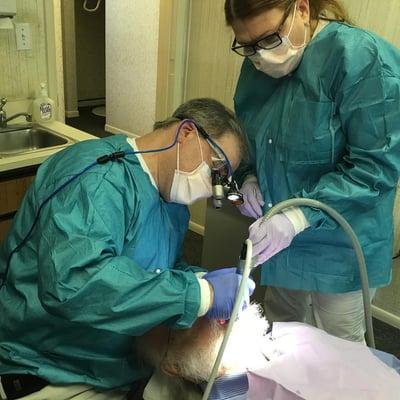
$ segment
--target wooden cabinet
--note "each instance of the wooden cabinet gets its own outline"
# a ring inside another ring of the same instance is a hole
[[[37,170],[38,166],[34,166],[17,170],[0,173],[0,243],[3,241],[12,223],[12,220],[21,203],[26,192],[33,180]]]
[[[0,220],[0,245],[1,243],[5,237],[12,223],[12,218],[8,218],[10,219]]]

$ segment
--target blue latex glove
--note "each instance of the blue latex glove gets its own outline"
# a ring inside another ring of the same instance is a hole
[[[203,278],[207,280],[211,285],[213,289],[213,303],[210,309],[205,316],[210,319],[225,320],[229,320],[231,315],[236,298],[238,289],[243,275],[238,274],[236,268],[232,267],[233,268],[226,268],[215,270],[204,275]],[[248,306],[250,302],[250,297],[255,288],[255,283],[250,277],[247,282],[247,287],[244,294],[244,299],[242,303],[242,310]]]
[[[273,216],[264,222],[263,217],[254,222],[249,228],[249,238],[253,243],[253,259],[256,264],[262,264],[276,254],[290,245],[296,234],[293,224],[291,222],[282,212]]]
[[[263,210],[264,202],[256,177],[252,177],[245,181],[240,190],[243,194],[244,204],[237,206],[241,214],[255,219],[260,218],[263,214]]]

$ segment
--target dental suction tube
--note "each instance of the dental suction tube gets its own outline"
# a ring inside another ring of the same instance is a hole
[[[285,208],[306,206],[319,209],[325,212],[338,223],[349,237],[352,243],[357,259],[360,277],[363,301],[366,330],[366,342],[369,347],[375,348],[375,344],[373,331],[372,318],[369,289],[368,277],[365,259],[363,253],[361,246],[355,233],[344,217],[332,208],[325,204],[314,199],[300,198],[294,198],[280,202],[269,210],[264,217],[264,221],[279,213]]]
[[[237,318],[242,303],[244,292],[247,286],[247,282],[252,268],[252,242],[248,238],[244,243],[238,267],[238,271],[243,275],[238,289],[238,293],[236,299],[223,341],[222,342],[215,362],[205,390],[203,395],[202,400],[207,400],[209,396],[218,372],[221,362],[233,325]]]

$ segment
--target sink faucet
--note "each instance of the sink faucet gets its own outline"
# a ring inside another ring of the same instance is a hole
[[[3,109],[6,103],[7,103],[7,99],[5,98],[1,98],[0,101],[0,128],[7,128],[7,123],[12,120],[20,116],[25,116],[27,122],[31,122],[32,120],[32,114],[28,113],[22,112],[15,114],[8,118],[7,117],[5,109],[4,111]]]

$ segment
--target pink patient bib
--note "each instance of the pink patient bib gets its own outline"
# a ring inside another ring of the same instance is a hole
[[[309,325],[295,322],[274,323],[272,332],[266,341],[263,353],[270,361],[267,366],[260,370],[248,371],[249,387],[248,400],[292,400],[296,399],[319,400],[400,400],[400,375],[381,361],[364,345],[337,338]]]

